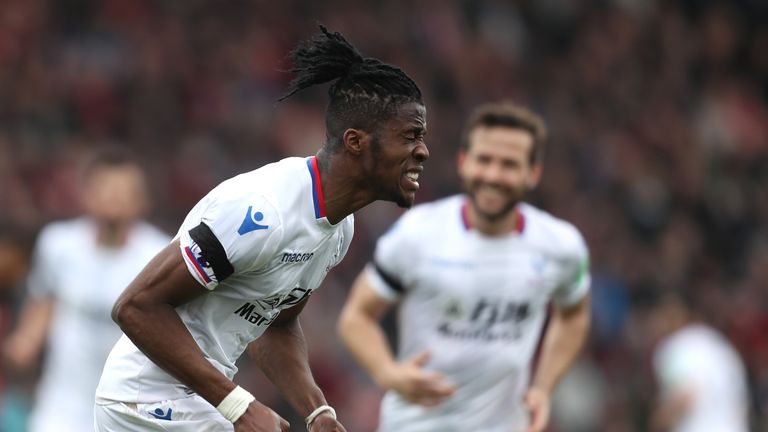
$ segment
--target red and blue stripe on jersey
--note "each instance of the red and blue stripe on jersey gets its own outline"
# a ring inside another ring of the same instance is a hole
[[[189,261],[192,263],[199,276],[203,279],[203,281],[207,284],[211,282],[210,278],[193,253],[188,246],[185,248],[185,252]]]
[[[323,195],[319,169],[317,163],[317,159],[315,155],[307,159],[307,163],[310,173],[312,181],[312,187],[315,215],[316,219],[326,217],[326,212],[324,199]]]

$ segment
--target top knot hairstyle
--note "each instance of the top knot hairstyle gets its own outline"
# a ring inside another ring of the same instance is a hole
[[[398,67],[384,63],[377,59],[363,56],[338,32],[329,32],[326,27],[319,25],[321,32],[305,43],[299,43],[288,55],[294,66],[288,71],[295,75],[286,94],[279,99],[281,101],[306,88],[320,84],[333,81],[328,91],[330,100],[326,114],[327,146],[334,151],[339,148],[344,131],[348,128],[360,129],[375,135],[380,124],[397,112],[397,108],[403,104],[413,102],[423,104],[421,92],[415,82]]]

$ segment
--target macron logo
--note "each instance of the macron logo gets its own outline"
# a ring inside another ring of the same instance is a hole
[[[155,418],[161,420],[172,420],[171,415],[172,417],[172,409],[168,408],[167,412],[165,412],[160,408],[156,408],[153,412],[149,412],[149,414],[153,416]]]
[[[263,221],[264,217],[263,213],[259,212],[258,211],[252,214],[252,206],[249,206],[247,212],[243,221],[237,232],[241,235],[257,230],[268,229],[268,225],[261,225],[257,222]]]

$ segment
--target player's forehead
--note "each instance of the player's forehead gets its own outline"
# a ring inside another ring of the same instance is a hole
[[[427,122],[426,117],[427,113],[426,108],[423,104],[416,102],[408,102],[398,106],[394,115],[388,120],[388,128],[394,132],[402,132],[414,130],[415,131],[426,132],[427,126]]]
[[[130,164],[120,165],[96,167],[83,179],[82,188],[85,193],[92,193],[100,191],[103,193],[116,193],[120,192],[137,193],[143,193],[146,187],[146,179],[143,172],[138,166]]]
[[[99,182],[106,178],[139,179],[143,177],[143,172],[137,165],[126,163],[127,164],[105,165],[96,166],[86,173],[86,179],[90,182]]]
[[[491,127],[481,126],[472,130],[468,136],[469,152],[475,152],[503,154],[517,154],[522,153],[526,155],[532,150],[534,142],[532,134],[525,129],[502,126],[495,126]]]

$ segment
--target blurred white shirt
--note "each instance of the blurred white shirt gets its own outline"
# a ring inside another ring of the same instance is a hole
[[[319,172],[315,157],[305,158],[291,157],[234,177],[220,184],[196,204],[184,220],[177,235],[184,260],[192,277],[210,292],[176,308],[178,314],[210,363],[232,380],[237,371],[236,361],[250,342],[260,337],[282,310],[298,304],[318,288],[330,269],[341,261],[348,249],[354,230],[354,216],[350,215],[333,226],[326,217]],[[134,403],[150,403],[187,397],[194,392],[151,361],[124,334],[109,355],[97,392],[96,403],[106,404],[116,401]],[[173,349],[173,341],[169,340],[169,349]]]
[[[489,237],[472,228],[464,216],[467,197],[460,195],[413,207],[378,242],[373,262],[367,269],[374,291],[382,298],[391,301],[400,301],[398,313],[399,341],[398,358],[403,361],[428,349],[433,353],[425,369],[439,371],[458,387],[457,392],[438,406],[427,408],[409,403],[395,392],[388,392],[382,401],[380,432],[455,431],[494,432],[522,431],[529,425],[528,413],[521,400],[529,383],[530,366],[544,323],[549,302],[559,306],[575,305],[588,294],[590,284],[587,247],[581,235],[573,225],[525,203],[518,205],[518,225],[516,231],[503,236]]]
[[[93,430],[93,401],[101,370],[111,349],[121,334],[119,327],[111,320],[111,309],[118,296],[155,254],[169,243],[170,237],[143,221],[133,225],[123,246],[115,248],[103,247],[97,244],[97,227],[91,219],[83,218],[51,223],[43,229],[36,244],[34,265],[29,278],[30,297],[53,298],[55,303],[49,330],[45,360],[29,427],[30,432],[55,431],[76,431]]]
[[[654,367],[661,390],[662,404],[664,398],[687,391],[692,397],[691,406],[673,429],[674,432],[748,432],[748,392],[745,368],[739,355],[724,336],[712,328],[702,324],[692,324],[673,333],[660,342],[654,355]]]

